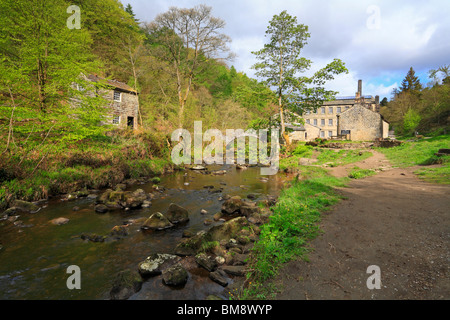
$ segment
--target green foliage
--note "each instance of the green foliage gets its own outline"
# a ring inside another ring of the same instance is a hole
[[[405,115],[403,121],[403,133],[406,134],[412,134],[418,126],[421,120],[421,118],[420,114],[416,111],[412,109],[409,109]]]
[[[157,184],[159,184],[161,181],[162,180],[158,177],[154,177],[151,179],[152,183]]]
[[[422,134],[432,135],[434,131],[441,131],[449,130],[450,101],[450,85],[444,80],[449,78],[449,70],[448,66],[443,66],[435,70],[430,70],[429,74],[431,82],[428,87],[424,88],[415,80],[413,75],[404,80],[404,87],[400,91],[396,90],[394,97],[387,105],[381,107],[380,112],[390,124],[395,131],[397,135],[411,135],[415,130]]]
[[[298,144],[294,150],[292,151],[292,155],[296,156],[307,157],[311,156],[313,149],[313,147],[312,146],[308,146],[304,144]]]
[[[193,51],[194,45],[184,43],[174,30],[166,27],[154,28],[152,22],[139,25],[131,5],[123,6],[119,0],[39,0],[30,2],[25,0],[0,0],[1,17],[0,22],[0,119],[0,159],[3,165],[0,171],[2,199],[21,197],[36,200],[49,194],[63,192],[85,186],[104,187],[124,178],[158,174],[170,167],[170,141],[168,135],[179,125],[179,98],[178,85],[186,88],[192,72],[190,94],[182,91],[182,98],[186,97],[183,121],[190,130],[194,120],[202,120],[205,128],[246,128],[254,118],[269,119],[273,112],[274,95],[268,87],[214,58],[215,54],[205,47]],[[84,75],[96,74],[126,83],[139,90],[140,115],[139,122],[142,126],[136,132],[112,130],[110,126],[102,125],[110,103],[96,94],[104,85],[88,81]],[[71,14],[66,11],[71,4],[81,8],[81,29],[69,29],[66,24]],[[179,45],[181,79],[177,78],[168,44]],[[192,13],[206,13],[215,27],[222,28],[225,21],[211,17],[207,5],[188,10]],[[213,45],[228,43],[229,38],[215,32],[213,38],[206,39]],[[227,51],[226,47],[220,47],[220,52]],[[184,10],[176,10],[182,15]]]

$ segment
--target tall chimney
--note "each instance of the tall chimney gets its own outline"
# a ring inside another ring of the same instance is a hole
[[[358,80],[358,92],[360,97],[362,97],[362,80]]]
[[[380,102],[379,98],[380,98],[377,94],[375,97],[375,103],[378,105]]]

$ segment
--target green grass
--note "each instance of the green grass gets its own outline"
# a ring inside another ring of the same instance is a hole
[[[318,161],[317,164],[321,164],[330,163],[330,166],[334,167],[348,164],[364,160],[372,156],[373,154],[367,151],[353,150],[340,150],[337,152],[332,149],[322,149],[317,149],[319,153],[317,157]]]
[[[350,171],[349,176],[349,178],[354,179],[362,179],[366,177],[371,176],[376,174],[376,171],[375,171],[371,169],[362,169],[356,166]]]
[[[448,161],[446,164],[441,167],[424,168],[416,170],[414,173],[418,175],[419,177],[420,178],[428,182],[442,184],[450,184],[450,164]]]
[[[333,149],[314,148],[310,146],[306,146],[305,144],[298,144],[296,147],[287,157],[280,160],[279,167],[280,171],[298,171],[305,166],[299,166],[299,162],[301,158],[313,158],[315,152],[317,156],[317,162],[313,165],[322,165],[327,164],[332,167],[349,164],[367,159],[373,155],[371,152],[358,150],[342,150],[336,151]]]
[[[406,141],[400,146],[388,149],[382,148],[377,148],[377,150],[385,154],[392,164],[392,165],[403,168],[414,166],[424,166],[414,172],[422,179],[429,182],[445,184],[450,184],[450,156],[437,157],[435,154],[441,149],[446,149],[450,148],[450,135],[442,135],[427,139],[423,139],[415,141]],[[426,167],[431,165],[441,165],[439,166]]]
[[[241,294],[240,299],[265,299],[274,294],[275,290],[274,286],[267,285],[267,281],[273,278],[278,272],[281,265],[299,256],[305,258],[308,251],[306,247],[307,242],[320,234],[319,222],[321,218],[321,213],[339,201],[339,197],[333,189],[337,186],[344,186],[346,179],[339,179],[328,175],[326,170],[322,168],[315,168],[304,173],[309,179],[291,182],[291,186],[283,191],[278,200],[277,204],[272,208],[273,214],[267,224],[261,226],[260,238],[253,250],[253,258],[250,266],[254,271],[249,274],[249,285]]]
[[[419,165],[430,165],[437,159],[434,154],[438,152],[439,149],[450,148],[450,135],[443,136],[440,136],[429,139],[424,139],[411,142],[405,142],[400,146],[392,148],[377,148],[377,150],[383,153],[390,161],[392,165],[404,168]]]

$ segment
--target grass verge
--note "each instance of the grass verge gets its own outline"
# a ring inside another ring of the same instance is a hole
[[[239,299],[266,299],[275,293],[275,288],[271,285],[267,285],[267,281],[276,275],[281,265],[297,257],[305,258],[308,251],[306,247],[307,242],[320,234],[319,224],[322,215],[320,214],[339,201],[339,195],[335,192],[334,187],[344,186],[347,179],[340,179],[330,176],[324,168],[302,167],[303,174],[308,180],[296,180],[291,183],[290,187],[284,190],[280,196],[276,205],[272,207],[273,213],[268,223],[262,226],[259,240],[254,247],[250,266],[252,270],[248,275],[248,285],[240,295]]]
[[[423,139],[415,141],[406,141],[400,146],[388,149],[384,148],[377,148],[378,151],[383,153],[390,161],[393,165],[402,168],[416,166],[424,166],[414,172],[422,179],[423,179],[429,182],[445,184],[450,184],[450,156],[443,156],[439,157],[435,155],[440,149],[450,149],[450,135],[442,135],[427,139]]]
[[[7,208],[10,203],[16,199],[31,201],[35,201],[48,198],[50,196],[74,192],[87,189],[100,189],[113,186],[127,179],[135,179],[162,174],[173,169],[175,165],[170,161],[168,148],[164,143],[164,137],[146,132],[137,133],[125,131],[121,131],[111,136],[106,136],[96,139],[88,139],[52,152],[44,156],[34,157],[32,152],[24,153],[19,152],[1,155],[0,161],[4,164],[0,169],[0,210]]]

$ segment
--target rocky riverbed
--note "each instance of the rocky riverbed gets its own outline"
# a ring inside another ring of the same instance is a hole
[[[196,170],[188,170],[153,179],[129,181],[106,190],[84,190],[47,201],[31,204],[19,202],[2,214],[0,224],[0,256],[4,262],[0,267],[0,278],[1,298],[106,299],[203,299],[212,296],[224,299],[243,278],[246,272],[252,246],[258,238],[259,226],[267,220],[271,213],[269,208],[275,201],[285,179],[283,175],[260,177],[258,167],[215,166]],[[82,290],[67,290],[65,283],[68,276],[66,270],[69,265],[79,265],[82,275]],[[155,266],[157,272],[144,271],[151,265]]]

